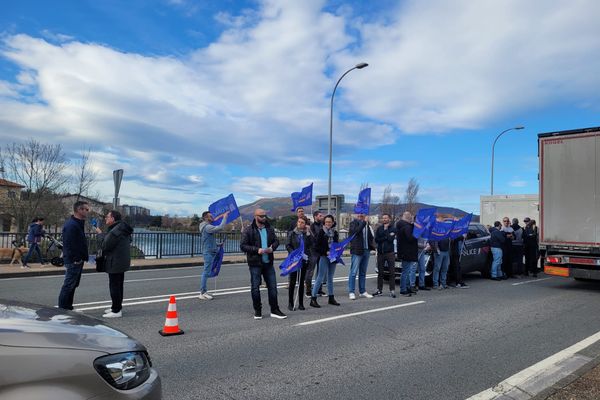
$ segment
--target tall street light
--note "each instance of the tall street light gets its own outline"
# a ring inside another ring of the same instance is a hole
[[[501,136],[505,133],[512,130],[520,130],[524,129],[524,126],[517,126],[505,130],[500,133],[495,139],[493,143],[492,149],[491,168],[491,195],[493,195],[494,191],[494,157],[495,147],[496,143]]]
[[[328,188],[328,205],[327,210],[329,215],[331,212],[331,197],[332,175],[332,142],[333,112],[333,107],[334,97],[337,88],[341,80],[350,72],[356,69],[362,69],[368,66],[368,64],[363,62],[355,65],[354,67],[346,71],[338,80],[335,86],[331,96],[330,117],[330,126],[329,149],[329,165]]]

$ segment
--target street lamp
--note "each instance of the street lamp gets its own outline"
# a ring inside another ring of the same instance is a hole
[[[340,82],[347,74],[353,70],[358,69],[362,69],[368,66],[368,64],[363,62],[356,65],[345,72],[338,80],[335,86],[331,96],[330,117],[330,124],[329,147],[329,165],[328,188],[328,203],[327,210],[329,215],[331,212],[331,197],[332,175],[332,138],[333,116],[333,108],[334,96],[337,88]]]
[[[494,157],[495,147],[496,143],[501,136],[505,133],[512,130],[520,130],[524,129],[524,126],[517,126],[505,130],[500,133],[495,139],[493,143],[492,149],[491,168],[491,195],[493,195],[494,189]]]

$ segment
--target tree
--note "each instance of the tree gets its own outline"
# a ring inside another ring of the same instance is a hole
[[[389,214],[392,220],[395,221],[397,217],[400,217],[400,197],[392,193],[392,188],[390,184],[384,189],[381,205],[381,214]]]
[[[83,195],[89,197],[89,192],[96,183],[97,181],[97,173],[91,168],[90,159],[91,150],[88,147],[88,151],[82,151],[81,156],[76,165],[76,168],[73,177],[73,182],[75,189],[75,193],[77,196],[77,201]]]
[[[193,214],[191,221],[190,227],[193,229],[198,229],[201,219],[197,214]]]
[[[28,142],[11,144],[0,149],[0,163],[7,179],[24,186],[21,196],[10,196],[7,203],[8,212],[15,218],[18,231],[22,231],[35,216],[42,216],[46,213],[50,214],[56,205],[56,194],[62,192],[68,182],[68,176],[64,173],[69,164],[60,145],[43,144],[31,138]]]
[[[414,215],[416,214],[417,210],[418,193],[419,189],[419,185],[416,179],[413,176],[409,181],[405,194],[405,200],[404,198],[405,206],[405,211],[407,211]]]

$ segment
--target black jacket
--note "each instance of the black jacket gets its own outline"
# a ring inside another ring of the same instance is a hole
[[[385,254],[394,252],[394,241],[396,238],[396,229],[393,224],[389,224],[387,229],[385,229],[383,224],[377,228],[375,235],[375,241],[377,244],[377,250],[378,254]]]
[[[287,239],[286,250],[290,253],[295,250],[299,248],[300,246],[299,234],[294,230],[288,232]],[[310,256],[313,245],[313,238],[312,234],[308,235],[306,233],[302,233],[304,244],[304,254]]]
[[[258,250],[262,247],[260,233],[255,221],[254,219],[251,225],[244,229],[240,246],[241,250],[247,254],[247,262],[250,267],[257,267],[262,266],[262,255],[258,254]],[[274,230],[267,222],[264,227],[267,231],[267,246],[272,248],[274,252],[280,244]],[[273,253],[268,254],[270,264],[272,264],[274,259]]]
[[[131,259],[130,245],[132,240],[131,236],[134,230],[124,221],[118,221],[108,227],[108,233],[98,235],[102,254],[105,258],[105,272],[110,273],[123,273],[130,269]]]
[[[532,226],[526,226],[524,230],[523,237],[524,246],[530,249],[537,248],[538,246],[538,231],[536,226],[535,230]]]
[[[72,264],[76,262],[85,262],[89,259],[87,240],[84,229],[85,221],[77,219],[72,215],[65,223],[62,230],[63,252],[64,264]]]
[[[316,234],[314,247],[315,255],[320,256],[327,256],[330,246],[328,238],[324,230],[320,229]],[[339,235],[337,231],[338,230],[334,230],[333,238],[332,242],[339,242]]]
[[[374,251],[375,247],[373,244],[373,235],[366,221],[362,221],[355,218],[350,224],[349,229],[349,236],[355,235],[350,244],[350,250],[351,254],[362,256],[364,253],[365,248],[367,248]],[[367,229],[367,246],[365,246],[364,241],[364,229]]]
[[[397,257],[403,261],[412,262],[418,261],[418,240],[413,235],[414,224],[401,220],[396,224],[397,238]]]
[[[496,228],[491,228],[490,231],[490,246],[496,248],[503,248],[507,239],[506,238],[504,232],[501,231]]]

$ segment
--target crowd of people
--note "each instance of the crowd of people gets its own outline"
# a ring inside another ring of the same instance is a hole
[[[493,227],[489,227],[490,233],[490,245],[493,257],[491,271],[491,279],[496,281],[523,276],[530,276],[537,277],[538,269],[538,260],[540,256],[538,237],[538,229],[535,221],[527,217],[523,220],[525,227],[521,227],[517,218],[512,218],[512,225],[509,217],[504,217],[502,221],[495,221]]]

